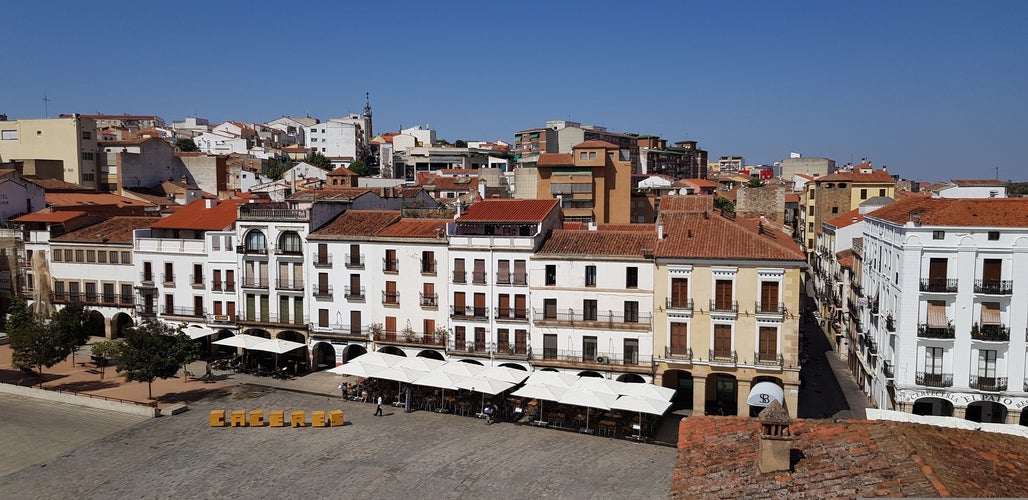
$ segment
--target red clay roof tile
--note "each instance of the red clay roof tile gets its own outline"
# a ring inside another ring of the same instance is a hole
[[[946,198],[908,197],[892,203],[867,214],[868,217],[902,225],[912,220],[912,213],[917,212],[921,226],[993,227],[1028,227],[1028,199],[1022,198],[950,199]]]
[[[591,149],[595,148],[608,149],[620,149],[620,146],[606,141],[598,140],[588,140],[590,141],[585,141],[574,146],[572,149]]]
[[[457,219],[457,223],[504,222],[541,222],[555,209],[559,210],[557,200],[511,199],[486,199],[472,204],[462,216]]]
[[[641,257],[644,253],[652,255],[656,242],[656,234],[644,232],[607,231],[554,230],[551,236],[537,254],[545,256],[576,255],[583,256],[596,255]]]
[[[400,220],[401,212],[397,210],[348,210],[326,225],[311,234],[309,239],[336,239],[340,236],[353,237],[370,237],[375,235],[384,228]]]
[[[133,240],[133,230],[150,227],[162,218],[158,217],[140,217],[118,216],[93,225],[52,238],[52,241],[65,242],[131,244]]]
[[[217,201],[217,205],[212,208],[207,208],[207,200],[201,199],[193,202],[177,210],[172,214],[154,223],[151,227],[161,229],[179,229],[209,231],[218,231],[232,228],[238,217],[238,206],[246,201],[239,199],[229,199]]]
[[[666,258],[698,258],[711,259],[792,261],[803,262],[804,254],[797,244],[789,235],[764,226],[759,220],[737,217],[733,220],[715,212],[673,212],[660,215],[660,221],[664,226],[664,238],[658,242],[655,256]]]
[[[574,159],[571,154],[557,153],[542,153],[538,155],[537,164],[541,166],[574,166]]]

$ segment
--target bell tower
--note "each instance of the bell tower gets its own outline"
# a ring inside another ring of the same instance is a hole
[[[370,139],[374,137],[372,123],[372,112],[370,102],[369,92],[366,92],[366,102],[363,115],[365,128],[364,133],[364,141],[366,145],[370,143]]]

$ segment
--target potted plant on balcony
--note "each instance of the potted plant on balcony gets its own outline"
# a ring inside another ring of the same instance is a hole
[[[978,336],[980,333],[980,328],[978,323],[974,322],[972,325],[971,330],[971,335],[973,338]]]
[[[409,343],[413,343],[416,338],[416,334],[413,328],[408,325],[402,330],[402,334],[405,341]]]
[[[437,327],[433,332],[433,336],[435,341],[441,344],[446,344],[449,336],[449,333],[447,329],[442,327]]]
[[[513,354],[513,349],[511,345],[506,343],[502,343],[497,346],[498,353],[499,352],[505,354]]]
[[[369,331],[371,335],[373,340],[382,339],[382,334],[384,330],[384,325],[381,323],[371,323],[369,326]]]

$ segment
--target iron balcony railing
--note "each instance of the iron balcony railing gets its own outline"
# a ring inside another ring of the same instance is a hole
[[[305,209],[275,208],[257,208],[244,205],[239,207],[239,220],[248,221],[265,221],[269,220],[278,221],[304,221],[309,220],[309,211]]]
[[[332,335],[336,335],[354,337],[360,337],[364,339],[368,338],[370,331],[368,327],[366,326],[332,323],[321,324],[319,323],[311,323],[309,326],[310,331],[317,333]]]
[[[363,269],[365,266],[365,258],[364,254],[346,254],[345,259],[345,267],[352,269]]]
[[[953,373],[928,373],[921,371],[916,372],[915,381],[916,385],[931,387],[951,387],[953,384]]]
[[[955,327],[951,324],[943,327],[937,326],[932,326],[922,323],[918,325],[918,337],[923,338],[950,339],[955,338]]]
[[[276,289],[283,290],[304,290],[304,280],[296,280],[280,279],[276,281]]]
[[[975,375],[971,375],[969,381],[969,387],[975,389],[992,392],[999,392],[1006,391],[1008,387],[1007,377],[984,377]]]
[[[724,362],[737,363],[737,354],[735,350],[722,350],[710,349],[708,359],[712,362]]]
[[[171,316],[196,317],[203,317],[206,315],[206,311],[202,308],[188,307],[173,307],[161,306],[161,314]]]
[[[291,325],[299,325],[304,326],[308,324],[307,317],[303,315],[298,316],[286,315],[256,314],[252,311],[247,311],[246,313],[237,315],[236,319],[240,322]]]
[[[649,326],[652,321],[652,316],[647,314],[638,314],[632,313],[627,315],[615,313],[614,311],[584,310],[570,309],[558,311],[533,309],[533,313],[537,323],[555,322],[560,323],[601,323],[609,325],[638,325]]]
[[[595,365],[628,365],[651,364],[651,356],[640,354],[626,356],[599,352],[595,350],[590,351],[564,350],[550,348],[548,349],[544,348],[542,359]]]
[[[513,285],[518,286],[527,286],[527,273],[513,273]]]
[[[265,289],[269,287],[269,281],[267,278],[243,277],[242,288],[258,288]]]
[[[975,340],[1005,342],[1010,340],[1010,327],[999,324],[984,324],[980,326],[976,324],[972,326],[971,333],[971,338]]]
[[[455,283],[463,284],[466,283],[466,277],[467,271],[454,271],[452,280],[454,284]]]
[[[755,303],[755,310],[757,314],[766,315],[783,316],[785,312],[785,308],[784,303],[780,302],[776,303],[772,302],[765,302],[759,301]]]
[[[429,260],[421,259],[421,274],[426,275],[435,275],[437,272],[437,260]]]
[[[382,291],[382,303],[389,305],[398,305],[399,301],[400,293],[398,292],[390,292]]]
[[[884,359],[882,367],[883,373],[886,378],[894,378],[894,370],[892,362]]]
[[[512,273],[506,273],[496,272],[496,283],[499,284],[507,284],[507,285],[511,284],[513,276]]]
[[[666,300],[666,309],[670,310],[687,311],[694,311],[694,302],[692,298],[676,297],[668,297]]]
[[[920,292],[943,293],[956,293],[958,290],[958,280],[954,279],[938,278],[922,278],[920,282]]]
[[[690,361],[693,359],[693,352],[691,347],[681,346],[673,346],[665,346],[665,357],[669,358],[682,359]]]
[[[451,316],[456,317],[460,317],[480,319],[486,319],[490,316],[488,314],[489,309],[485,307],[463,306],[464,307],[456,306],[451,306]]]
[[[472,271],[472,284],[487,284],[486,277],[486,273],[483,271]]]
[[[756,365],[779,366],[784,366],[784,359],[781,353],[769,352],[754,352],[754,362]]]
[[[509,307],[505,308],[497,307],[494,310],[494,315],[497,320],[517,320],[522,321],[527,319],[527,308],[519,308]]]
[[[313,266],[317,268],[327,268],[332,267],[332,254],[314,254]]]
[[[154,279],[154,273],[150,272],[149,273],[145,272],[141,272],[140,275],[140,281],[146,283],[153,283]]]
[[[976,280],[975,283],[975,293],[997,295],[1011,295],[1013,291],[1013,281],[1009,280],[996,281]]]
[[[344,294],[346,299],[351,300],[365,300],[365,286],[353,287],[347,285],[344,289]]]
[[[390,273],[398,273],[398,259],[393,259],[383,258],[383,272]]]
[[[428,294],[423,293],[419,293],[419,302],[422,307],[438,307],[438,293]]]
[[[321,298],[331,298],[333,294],[333,289],[332,285],[315,284],[312,288],[314,297]]]
[[[166,286],[170,286],[174,285],[175,277],[174,273],[163,273],[161,276],[162,283]]]
[[[427,334],[413,332],[395,331],[384,331],[373,334],[373,339],[378,342],[419,345],[444,346],[446,342],[444,338],[435,336],[431,333]]]
[[[738,314],[738,302],[733,300],[729,302],[725,301],[710,300],[710,312],[715,313],[721,313]]]

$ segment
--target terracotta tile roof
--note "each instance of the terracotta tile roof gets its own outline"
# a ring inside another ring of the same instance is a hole
[[[864,220],[864,215],[861,214],[859,208],[857,208],[831,219],[826,223],[837,228],[843,228]]]
[[[453,169],[440,169],[435,172],[440,174],[453,175],[476,176],[477,177],[479,173],[477,169],[451,168]]]
[[[288,146],[282,147],[281,150],[287,152],[305,152],[309,149],[299,144],[294,144]]]
[[[911,220],[911,212],[918,212],[921,226],[993,227],[1028,227],[1028,198],[954,199],[922,197],[908,197],[871,212],[866,216],[902,225]]]
[[[597,231],[611,231],[634,232],[645,232],[656,233],[657,229],[655,224],[637,223],[630,223],[626,224],[597,224]]]
[[[574,166],[574,159],[571,154],[557,153],[542,153],[538,155],[537,163],[538,165],[547,166]]]
[[[359,175],[344,166],[341,166],[327,173],[326,175],[338,176],[340,175],[351,176],[355,176]]]
[[[1005,187],[1006,185],[1004,182],[997,179],[965,180],[959,180],[955,179],[950,182],[956,186],[967,187]]]
[[[452,219],[436,219],[404,218],[380,230],[376,235],[380,237],[401,238],[444,239],[446,234],[446,228],[447,224],[452,222]]]
[[[98,120],[157,120],[160,118],[154,115],[131,115],[125,114],[121,115],[115,114],[78,114],[78,118],[84,118]],[[60,118],[70,118],[75,115],[62,114]]]
[[[23,215],[14,219],[13,222],[33,222],[56,223],[65,222],[72,219],[85,215],[86,211],[67,211],[45,212],[36,212]]]
[[[712,188],[716,189],[721,185],[717,182],[706,179],[694,179],[686,178],[675,181],[674,185],[677,186],[683,186],[681,187],[689,186],[697,188]]]
[[[847,249],[836,253],[837,260],[841,266],[848,267],[852,268],[853,262],[853,249]]]
[[[71,192],[95,192],[95,189],[56,179],[47,179],[30,176],[23,176],[22,178],[27,181],[37,185],[48,191],[56,192],[60,191]]]
[[[660,202],[659,211],[663,213],[668,212],[677,212],[681,211],[688,212],[704,212],[713,208],[714,199],[714,195],[669,195],[661,197]]]
[[[147,228],[161,219],[160,217],[136,217],[118,216],[78,230],[67,233],[58,237],[52,238],[52,241],[65,242],[98,243],[112,243],[131,244],[133,240],[133,230]]]
[[[46,193],[45,198],[47,205],[60,207],[77,206],[111,205],[119,207],[138,206],[154,206],[150,203],[141,201],[109,193]]]
[[[348,210],[326,225],[310,234],[309,239],[333,239],[338,236],[358,236],[369,237],[375,235],[384,228],[400,220],[401,212],[397,210]]]
[[[885,183],[894,184],[895,181],[887,170],[873,170],[869,173],[861,173],[856,166],[852,172],[838,172],[819,177],[815,179],[815,183],[846,181],[856,183]]]
[[[1028,440],[1013,436],[919,424],[879,421],[794,420],[789,428],[793,438],[791,447],[798,458],[791,472],[761,474],[756,466],[759,443],[759,424],[756,419],[699,416],[682,419],[680,425],[678,455],[669,496],[673,498],[843,498],[900,496],[913,497],[974,497],[987,496],[1028,497],[1028,481],[1024,481],[1022,466],[1028,462]]]
[[[545,256],[568,255],[588,256],[595,255],[642,257],[644,253],[652,254],[656,241],[656,233],[616,231],[593,231],[555,230],[537,254]]]
[[[786,193],[785,196],[785,203],[799,203],[800,199],[800,195],[797,193]]]
[[[658,242],[655,256],[667,258],[694,258],[738,260],[804,261],[804,253],[789,235],[761,225],[759,220],[737,217],[733,220],[713,211],[707,212],[674,212],[660,215],[660,222],[664,224],[664,238]]]
[[[574,146],[572,149],[592,148],[613,149],[620,149],[620,146],[614,144],[606,141],[598,140],[588,140],[590,141],[585,141]]]
[[[328,189],[301,191],[294,193],[286,198],[287,200],[296,201],[337,200],[353,200],[359,197],[373,192],[374,190],[367,188],[338,188],[336,189]]]
[[[139,145],[151,140],[161,140],[155,137],[147,137],[141,138],[136,138],[120,140],[106,141],[98,141],[98,146],[103,147],[126,146],[132,146]]]
[[[472,204],[462,216],[457,219],[457,223],[500,222],[541,222],[555,209],[559,210],[557,200],[511,199],[486,199]]]
[[[193,202],[177,210],[172,214],[155,223],[150,227],[162,229],[182,229],[216,231],[232,228],[238,217],[238,206],[246,201],[239,199],[220,200],[214,208],[206,208],[207,200],[200,199]]]
[[[477,191],[479,182],[478,177],[454,177],[432,176],[420,184],[423,186],[433,186],[433,191]]]
[[[814,176],[809,175],[807,174],[798,173],[793,175],[796,176],[800,177],[809,181],[815,180]]]
[[[580,221],[576,221],[564,220],[563,223],[563,229],[568,230],[588,230],[588,224],[584,222]]]

